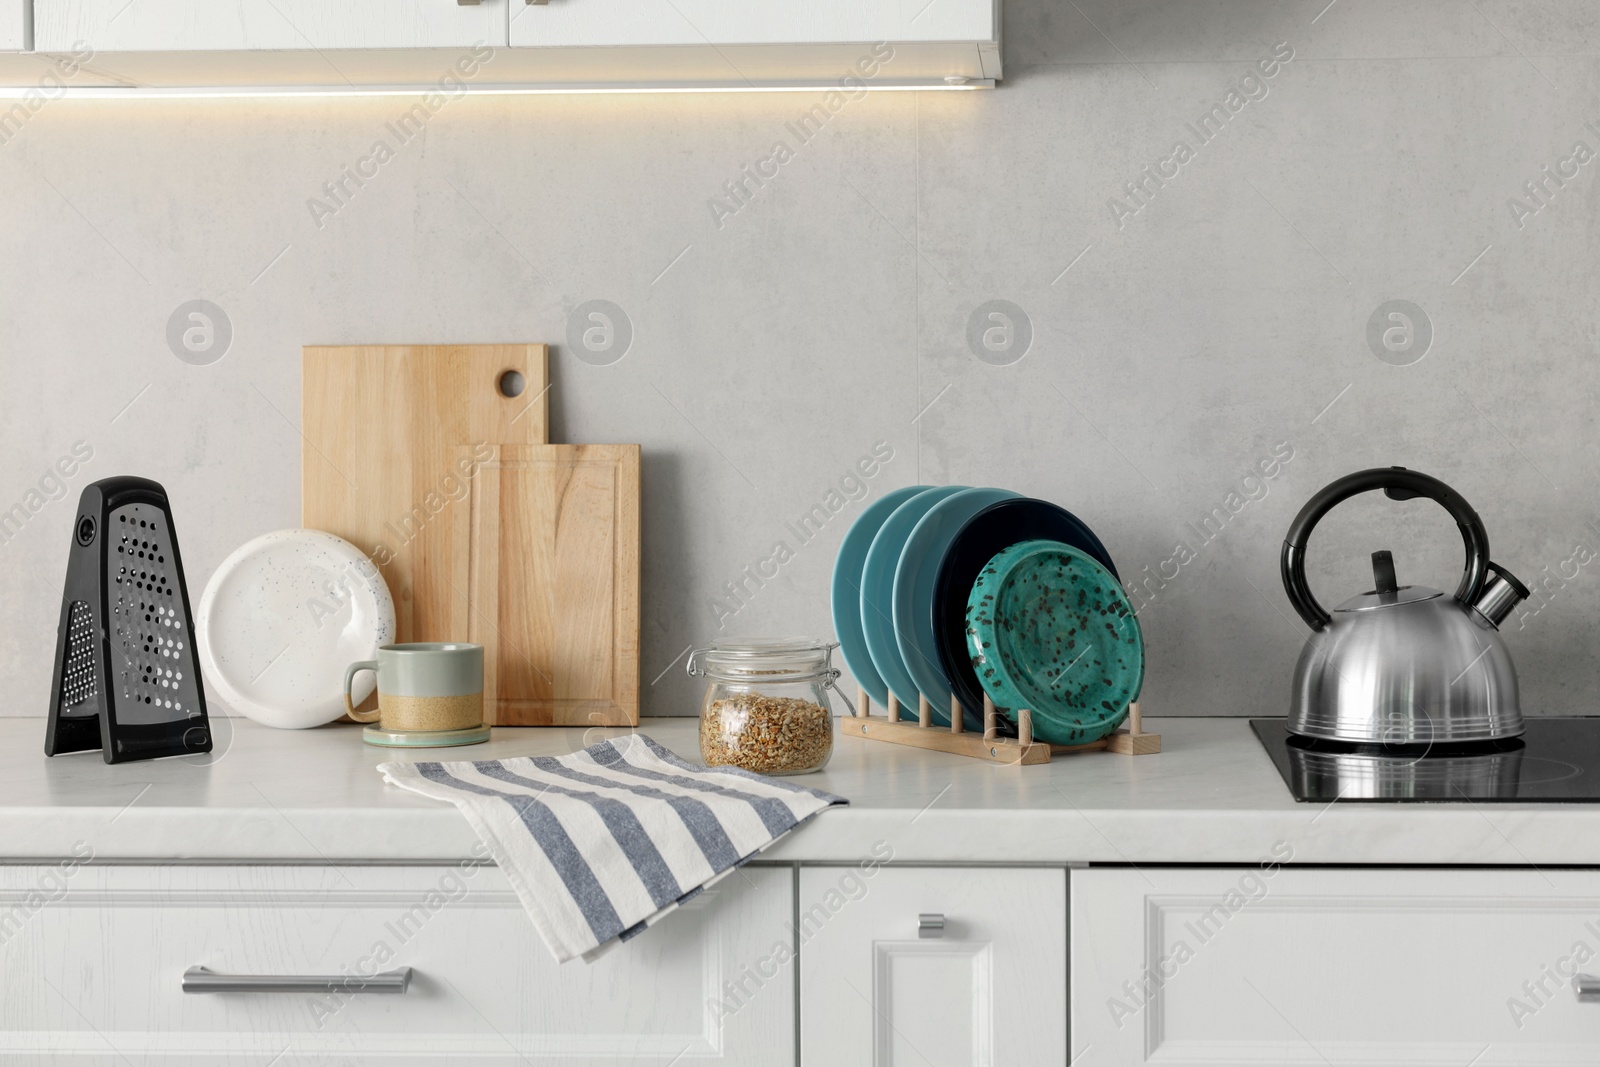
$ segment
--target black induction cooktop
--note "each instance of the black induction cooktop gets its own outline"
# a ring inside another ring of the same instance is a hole
[[[1528,718],[1522,737],[1484,747],[1437,747],[1424,753],[1385,751],[1382,747],[1337,745],[1289,735],[1285,719],[1253,719],[1250,723],[1294,796],[1300,802],[1465,802],[1600,803],[1600,718]]]

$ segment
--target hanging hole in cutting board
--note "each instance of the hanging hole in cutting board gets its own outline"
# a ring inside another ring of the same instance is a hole
[[[514,398],[521,395],[526,387],[526,377],[518,370],[506,370],[498,377],[498,388],[502,395],[508,398]]]

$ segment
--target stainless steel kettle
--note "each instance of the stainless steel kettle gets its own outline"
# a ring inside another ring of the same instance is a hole
[[[1287,728],[1291,733],[1326,740],[1405,747],[1511,738],[1524,732],[1515,667],[1497,627],[1530,592],[1513,576],[1490,560],[1487,534],[1478,515],[1460,495],[1436,478],[1400,467],[1363,470],[1334,481],[1314,496],[1294,518],[1282,548],[1281,571],[1288,598],[1313,631],[1298,661]],[[1373,553],[1374,589],[1343,602],[1330,615],[1313,598],[1304,572],[1304,552],[1313,528],[1331,509],[1354,495],[1380,489],[1393,501],[1425,497],[1440,503],[1458,523],[1466,550],[1466,567],[1453,597],[1423,586],[1398,585],[1390,552]]]

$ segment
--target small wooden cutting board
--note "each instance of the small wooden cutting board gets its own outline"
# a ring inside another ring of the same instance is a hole
[[[488,447],[486,456],[466,447],[457,452],[478,465],[464,501],[451,512],[451,521],[428,528],[423,538],[427,557],[453,561],[452,588],[466,593],[452,598],[451,632],[485,646],[485,721],[498,726],[639,724],[640,542],[640,445],[502,445]]]
[[[446,556],[429,556],[425,550],[427,531],[451,524],[464,503],[477,469],[460,451],[487,457],[494,446],[547,441],[547,346],[537,344],[431,346],[402,345],[306,347],[303,351],[302,524],[341,536],[374,558],[395,600],[398,642],[468,640],[454,625],[452,599],[465,599],[465,588],[452,590],[453,562]],[[521,390],[514,396],[505,395],[500,382],[509,371],[521,376]]]

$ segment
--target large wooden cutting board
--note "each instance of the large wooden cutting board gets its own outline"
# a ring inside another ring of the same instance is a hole
[[[429,554],[454,560],[453,585],[468,594],[455,600],[451,631],[485,647],[485,719],[497,725],[637,725],[639,718],[640,540],[640,447],[636,445],[504,445],[490,449],[449,525],[428,530]]]
[[[303,351],[303,395],[302,524],[347,538],[375,560],[395,599],[398,641],[468,640],[466,633],[455,630],[452,600],[464,600],[466,590],[453,590],[453,562],[446,556],[429,556],[427,532],[455,521],[477,472],[474,455],[488,455],[492,446],[517,443],[542,444],[547,440],[547,347],[535,344],[504,345],[306,347]],[[521,394],[506,397],[500,383],[508,370],[523,375]],[[469,445],[467,459],[457,453]]]

